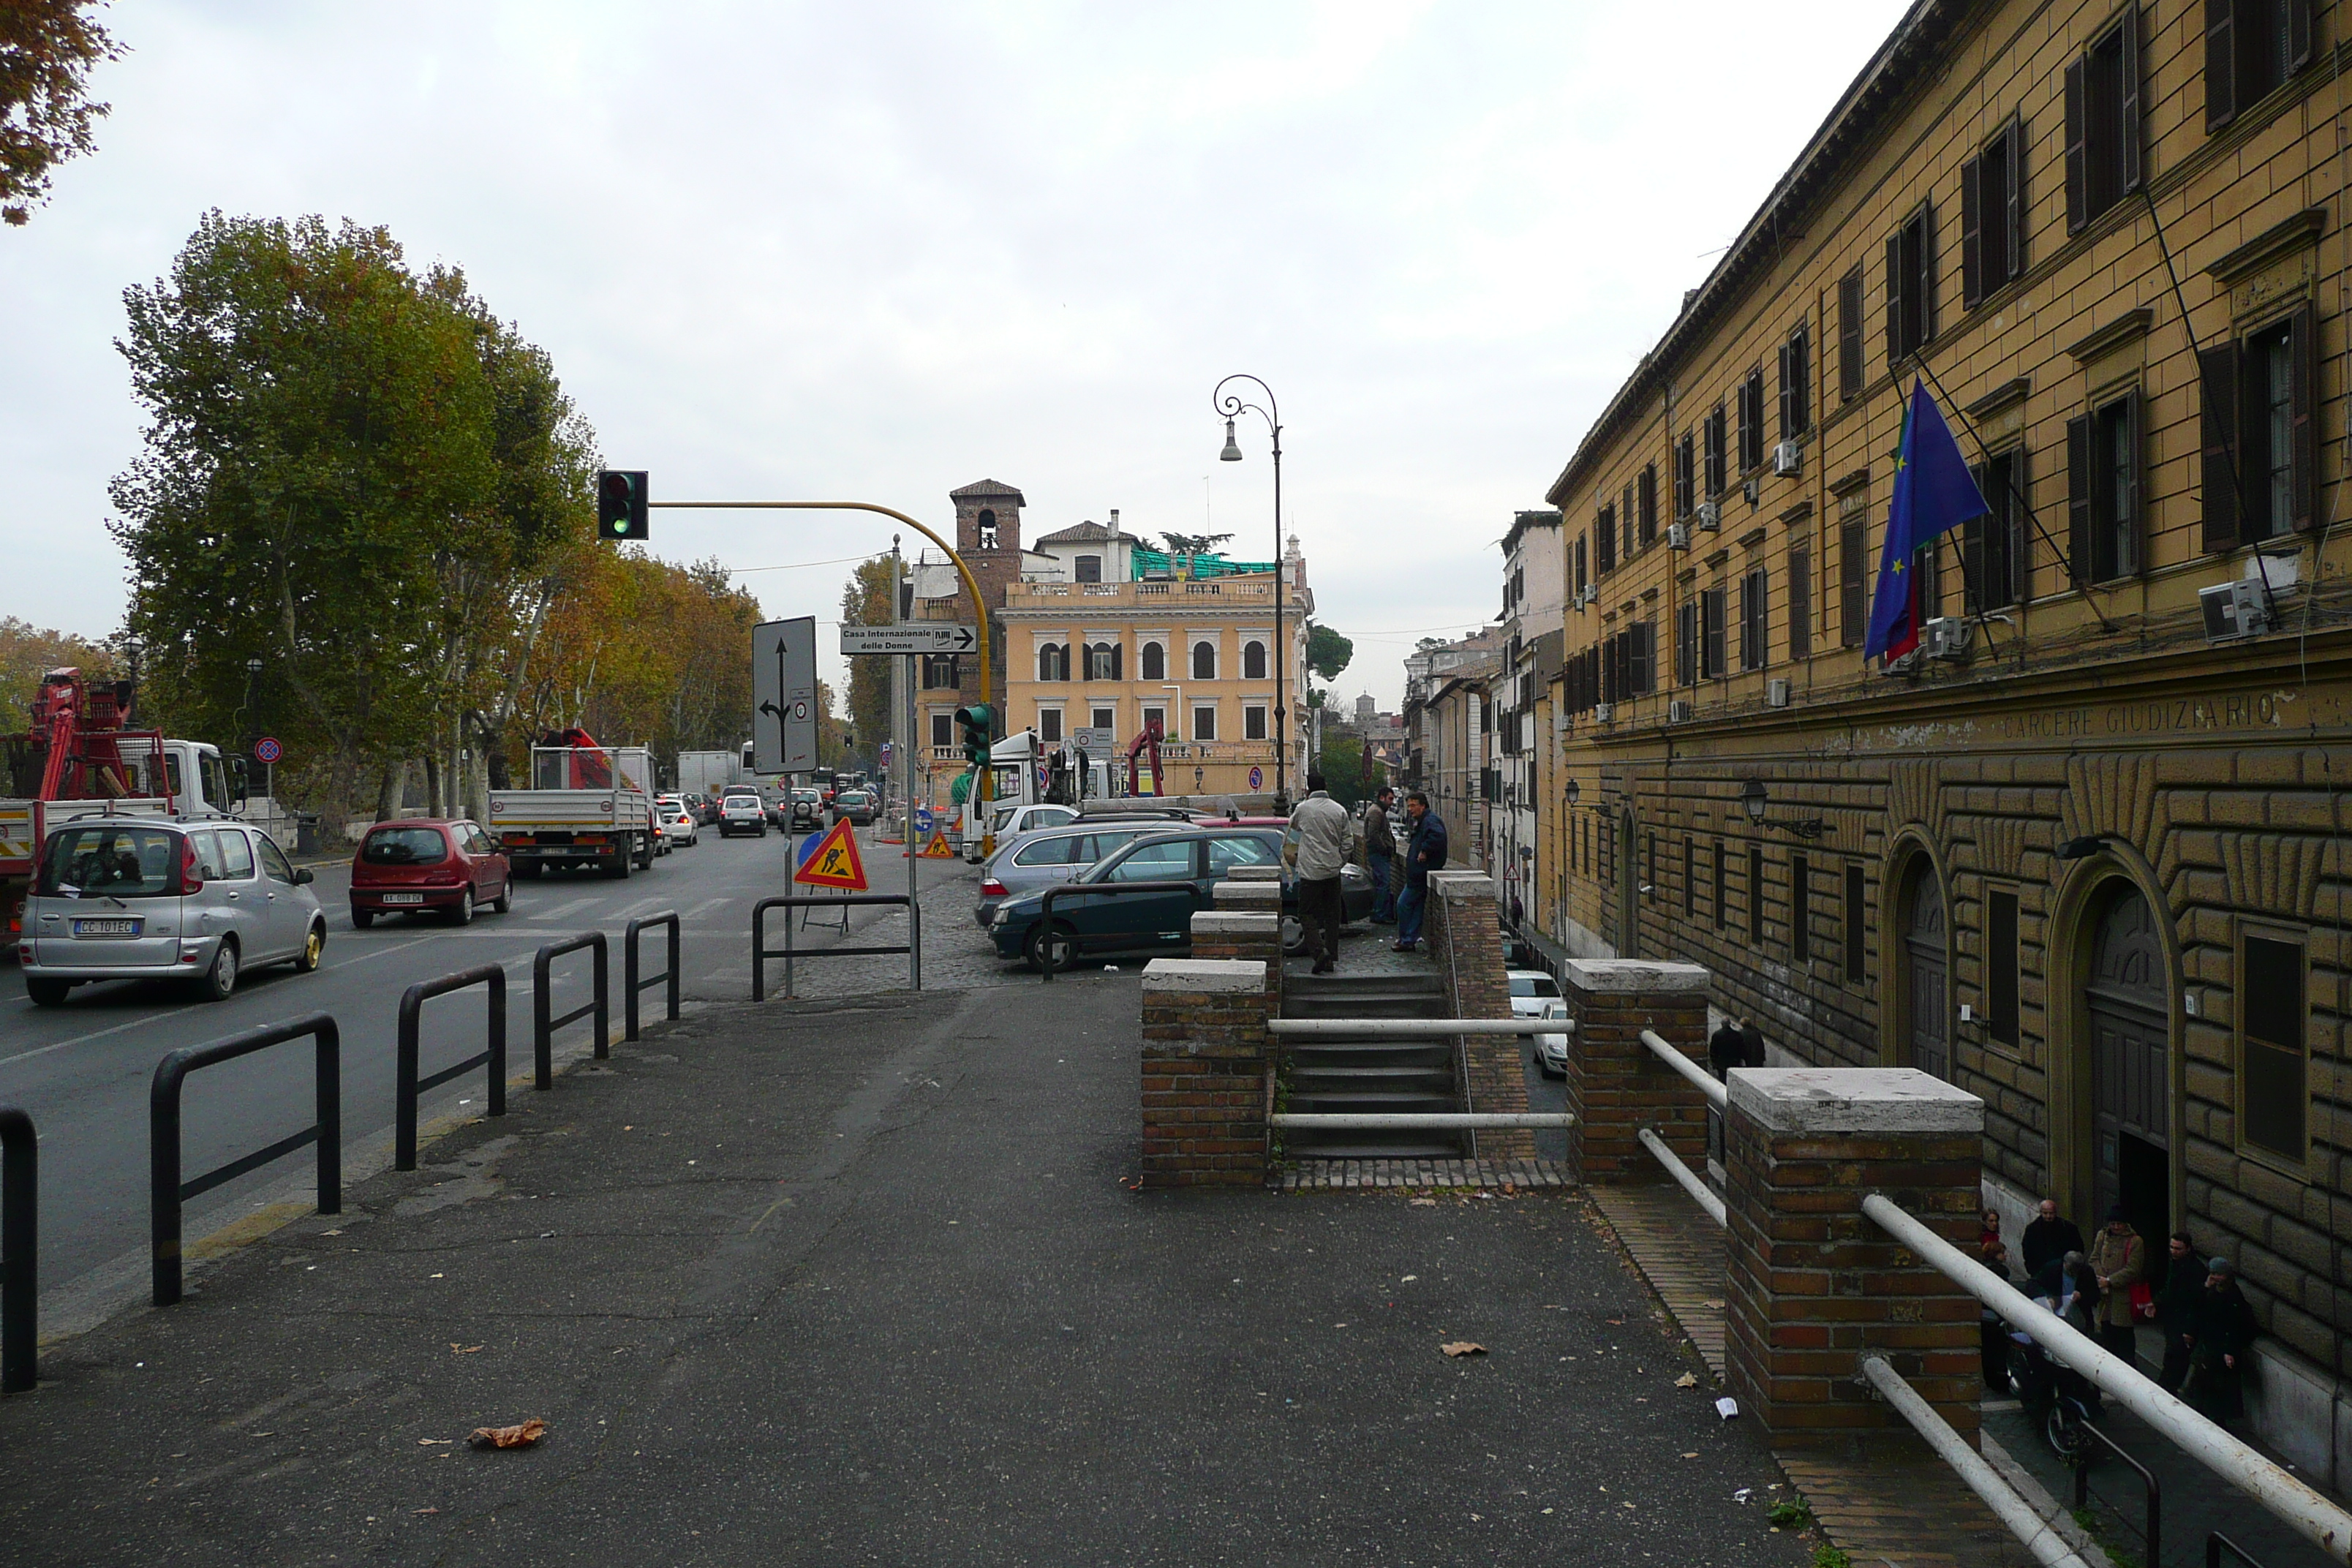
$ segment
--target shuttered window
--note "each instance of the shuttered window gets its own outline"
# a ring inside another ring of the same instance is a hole
[[[2111,581],[2139,574],[2145,563],[2140,437],[2140,394],[2134,389],[2068,423],[2069,510],[2069,572],[2076,584]]]
[[[2206,122],[2210,132],[2231,123],[2240,111],[2259,100],[2308,64],[2313,52],[2310,0],[2207,0],[2204,9]]]
[[[1740,384],[1738,394],[1739,468],[1743,474],[1760,468],[1763,462],[1765,440],[1763,405],[1764,382],[1762,371],[1759,367],[1750,371]]]
[[[2242,1136],[2247,1144],[2300,1164],[2306,1158],[2308,1088],[2305,1055],[2306,1020],[2305,953],[2301,943],[2251,933],[2245,937],[2240,974]]]
[[[1712,910],[1714,928],[1719,931],[1726,929],[1727,920],[1727,846],[1718,839],[1713,846],[1713,897]]]
[[[1769,573],[1761,565],[1748,572],[1742,579],[1739,617],[1739,647],[1740,668],[1744,672],[1765,668],[1769,657]]]
[[[2203,508],[2203,547],[2216,552],[2312,528],[2315,521],[2314,494],[2317,462],[2315,384],[2316,372],[2315,312],[2305,304],[2284,321],[2199,355],[2204,405],[2200,481]]]
[[[1811,567],[1810,548],[1803,544],[1791,545],[1788,558],[1788,622],[1789,653],[1791,659],[1810,658],[1811,626]]]
[[[1841,646],[1849,647],[1864,645],[1867,629],[1866,524],[1864,517],[1859,514],[1843,519],[1840,531]]]
[[[1698,679],[1698,605],[1694,601],[1686,600],[1677,606],[1675,678],[1678,685],[1695,685]]]
[[[2063,150],[2069,233],[2078,231],[2140,185],[2142,176],[2141,80],[2138,10],[2134,5],[2069,66],[2064,74],[2065,142]]]
[[[1709,499],[1719,497],[1727,488],[1726,412],[1722,404],[1717,404],[1707,416],[1704,426],[1706,493]]]
[[[1683,847],[1682,879],[1683,882],[1683,908],[1685,917],[1696,914],[1696,873],[1695,845],[1692,838],[1685,837]]]
[[[1674,447],[1674,507],[1676,519],[1688,519],[1696,503],[1696,467],[1695,442],[1692,434],[1686,430]]]
[[[1594,547],[1593,552],[1596,575],[1604,575],[1614,570],[1617,557],[1616,521],[1614,503],[1601,508],[1597,513],[1593,531]]]
[[[2021,497],[2025,494],[2026,454],[2022,447],[1999,453],[1971,469],[1991,512],[1963,523],[1961,540],[1966,610],[1976,616],[2011,605],[2026,598],[2023,567],[2026,543]]]
[[[1885,347],[1890,370],[1923,347],[1935,334],[1935,249],[1932,204],[1924,201],[1885,242],[1887,289],[1885,306]]]
[[[1700,595],[1700,647],[1701,679],[1718,679],[1726,674],[1726,604],[1727,590],[1722,586],[1702,590]]]
[[[1849,401],[1862,393],[1864,375],[1864,273],[1859,264],[1841,279],[1838,288],[1839,312],[1838,331],[1839,374],[1841,401]]]
[[[2021,120],[2014,119],[1961,169],[1963,304],[1969,309],[2025,271],[2024,127]]]
[[[1638,535],[1641,545],[1645,548],[1654,543],[1657,537],[1658,512],[1657,502],[1657,476],[1655,464],[1646,465],[1638,477],[1635,488],[1638,511]]]
[[[1779,438],[1788,440],[1802,435],[1810,428],[1810,346],[1808,327],[1800,323],[1779,351]]]

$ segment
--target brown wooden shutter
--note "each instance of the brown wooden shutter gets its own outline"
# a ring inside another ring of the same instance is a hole
[[[2202,406],[2200,488],[2202,510],[2202,547],[2209,552],[2224,552],[2236,548],[2240,531],[2239,499],[2232,467],[2238,435],[2239,347],[2233,341],[2198,354]]]
[[[2315,409],[2316,335],[2315,310],[2308,302],[2295,310],[2289,322],[2292,516],[2285,528],[2307,531],[2318,521],[2314,502],[2317,460]],[[2274,525],[2273,533],[2286,531]]]
[[[2029,209],[2025,195],[2028,161],[2024,153],[2027,129],[2021,116],[2013,118],[2003,140],[2005,212],[1993,217],[2001,226],[2000,268],[2004,282],[2022,276],[2026,266],[2025,239]]]
[[[2068,64],[2064,75],[2064,160],[2067,222],[2069,233],[2079,231],[2087,221],[2088,203],[2086,142],[2087,130],[2086,59],[2079,58]],[[2226,5],[2230,0],[2208,0]]]
[[[1790,374],[1790,344],[1785,342],[1778,349],[1779,424],[1779,437],[1784,441],[1792,436],[1790,405],[1791,378]]]
[[[2129,574],[2144,574],[2148,565],[2147,545],[2149,531],[2143,508],[2145,453],[2143,447],[2143,405],[2141,390],[2136,385],[2124,395],[2123,442],[2126,458],[2123,466],[2122,489],[2116,499],[2118,510],[2126,525],[2126,535],[2130,552]],[[2118,562],[2119,574],[2126,563]]]
[[[2280,0],[2284,6],[2287,57],[2282,75],[2291,75],[2307,64],[2312,55],[2311,11],[2308,0]]]
[[[2236,0],[2206,0],[2204,88],[2206,98],[2206,124],[2210,132],[2227,124],[2236,116],[2236,57],[2233,23]]]
[[[1839,362],[1841,400],[1850,399],[1860,393],[1864,383],[1863,321],[1864,311],[1864,280],[1859,265],[1840,281]]]
[[[2139,50],[2139,8],[2135,3],[2126,7],[2118,27],[2120,49],[2120,87],[2116,132],[2119,142],[2116,166],[2119,174],[2118,195],[2138,190],[2143,177],[2142,83]]]
[[[1899,229],[1895,235],[1888,238],[1885,248],[1886,265],[1885,335],[1887,358],[1890,373],[1904,356],[1903,325],[1903,279],[1901,233]]]
[[[1908,286],[1918,289],[1916,342],[1922,345],[1933,341],[1937,333],[1937,277],[1938,270],[1934,208],[1931,200],[1922,203],[1917,214],[1918,248],[1915,279]]]
[[[1960,548],[1963,579],[1963,614],[1974,616],[1984,608],[1983,561],[1987,538],[2001,511],[2000,504],[1984,490],[1990,472],[1987,463],[1969,466],[1969,472],[1979,491],[1996,508],[1993,516],[1971,518],[1962,524]]]
[[[1962,263],[1964,308],[1973,309],[1984,293],[1981,228],[1982,222],[1980,182],[1983,161],[1981,157],[1969,159],[1963,165],[1959,180],[1962,197]]]
[[[2067,443],[2069,479],[2068,557],[2069,575],[2078,588],[2092,581],[2092,475],[2093,418],[2087,415],[2067,421]]]
[[[1996,511],[2008,530],[2007,542],[2013,603],[2023,605],[2032,602],[2032,568],[2033,531],[2029,514],[2031,491],[2030,447],[2021,445],[2011,453],[2009,480],[2011,489],[2006,507]]]

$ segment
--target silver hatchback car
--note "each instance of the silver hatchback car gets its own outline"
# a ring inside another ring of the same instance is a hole
[[[18,954],[28,996],[38,1005],[60,1005],[75,984],[126,978],[189,979],[205,1000],[225,1000],[246,968],[286,961],[304,973],[319,968],[327,925],[308,869],[296,869],[268,834],[240,823],[179,823],[127,817],[77,820],[49,833],[25,910]]]

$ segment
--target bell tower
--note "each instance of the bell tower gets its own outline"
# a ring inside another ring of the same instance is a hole
[[[950,499],[956,505],[956,550],[968,558],[1000,552],[1016,559],[1021,548],[1020,511],[1026,502],[1019,489],[989,479],[950,491]]]

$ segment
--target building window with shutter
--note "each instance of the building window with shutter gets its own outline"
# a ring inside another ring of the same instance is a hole
[[[1728,589],[1716,587],[1702,590],[1699,596],[1700,616],[1700,674],[1702,679],[1717,679],[1726,675],[1726,603]]]
[[[1885,348],[1890,371],[1923,347],[1935,335],[1935,245],[1932,204],[1923,201],[1885,242],[1887,292],[1885,305]]]
[[[1942,542],[1940,538],[1919,548],[1914,554],[1913,569],[1918,616],[1922,624],[1941,615],[1943,605],[1942,584]]]
[[[1115,710],[1108,707],[1096,707],[1091,710],[1091,726],[1097,730],[1110,731],[1115,727]]]
[[[1802,435],[1810,428],[1810,353],[1808,327],[1800,322],[1779,352],[1780,394],[1779,437],[1788,441]]]
[[[2014,1047],[2019,1042],[2020,950],[2019,934],[2019,896],[2014,890],[1993,889],[1987,893],[1984,974],[1988,1031],[1993,1040]]]
[[[1063,713],[1060,709],[1047,708],[1039,710],[1038,716],[1038,737],[1041,742],[1049,744],[1061,742],[1063,736]]]
[[[2315,384],[2316,372],[2315,314],[2306,303],[2284,321],[2199,355],[2203,398],[2201,487],[2204,549],[2219,552],[2310,528],[2314,521],[2313,495],[2317,461]]]
[[[1045,643],[1038,647],[1038,681],[1043,682],[1062,682],[1070,679],[1070,649],[1067,644]]]
[[[1103,580],[1102,574],[1103,563],[1101,555],[1083,554],[1075,558],[1075,581],[1081,584],[1100,584]]]
[[[2025,494],[2026,454],[2021,447],[1998,453],[1972,469],[1981,494],[1991,510],[1989,515],[1969,520],[1962,525],[1961,544],[1966,609],[1972,616],[2015,605],[2024,598],[2025,534],[2021,497]]]
[[[1589,581],[1588,538],[1580,533],[1576,542],[1574,552],[1574,567],[1576,599],[1580,602]]]
[[[1712,915],[1715,930],[1721,931],[1726,929],[1727,919],[1727,846],[1718,839],[1713,846],[1713,890]]]
[[[2142,150],[2137,6],[2134,5],[2065,69],[2063,93],[2065,111],[2064,163],[2069,233],[2077,232],[2141,184]]]
[[[2204,0],[2206,121],[2209,132],[2220,130],[2306,65],[2313,55],[2310,0]]]
[[[1695,601],[1686,600],[1677,605],[1675,679],[1677,685],[1694,685],[1697,682],[1698,605]]]
[[[2136,574],[2143,569],[2139,392],[2135,388],[2068,424],[2070,575],[2078,584],[2106,582]]]
[[[1635,488],[1638,510],[1639,542],[1644,549],[1656,542],[1658,519],[1656,470],[1654,463],[1645,466],[1638,477]]]
[[[1766,936],[1765,856],[1761,847],[1751,847],[1748,858],[1748,881],[1749,936],[1759,949]]]
[[[1263,742],[1268,738],[1267,708],[1261,704],[1244,705],[1244,740]]]
[[[1192,679],[1213,679],[1217,678],[1217,652],[1214,643],[1202,639],[1193,646],[1192,659]]]
[[[1744,474],[1760,468],[1764,461],[1763,374],[1760,367],[1749,371],[1738,388],[1738,456],[1740,471]]]
[[[1155,641],[1143,643],[1139,650],[1139,678],[1148,681],[1159,681],[1166,679],[1166,653],[1163,645]]]
[[[1961,168],[1963,304],[1969,309],[2023,273],[2026,264],[2024,163],[2025,132],[2021,120],[2014,118]]]
[[[1858,985],[1864,982],[1866,973],[1865,901],[1865,876],[1864,868],[1857,863],[1845,867],[1843,923],[1844,968],[1846,983]]]
[[[1616,516],[1614,503],[1598,509],[1593,530],[1594,549],[1593,552],[1596,574],[1608,574],[1616,566]]]
[[[1696,880],[1694,840],[1686,836],[1684,844],[1682,872],[1684,913],[1687,917],[1696,914]]]
[[[1087,679],[1090,681],[1110,681],[1121,679],[1120,667],[1122,663],[1120,645],[1107,643],[1088,644],[1086,649]]]
[[[1769,572],[1759,565],[1748,572],[1742,579],[1739,625],[1739,647],[1740,668],[1744,672],[1763,669],[1768,662],[1769,603]]]
[[[1791,659],[1809,658],[1811,653],[1811,554],[1809,545],[1791,545],[1788,559],[1788,589],[1789,653]]]
[[[1859,264],[1841,279],[1838,287],[1839,313],[1838,334],[1839,377],[1841,402],[1849,401],[1860,395],[1864,379],[1864,288],[1863,268]]]
[[[1866,517],[1858,511],[1843,519],[1840,531],[1841,646],[1848,647],[1862,646],[1865,640],[1868,616],[1866,565]]]
[[[1809,902],[1810,891],[1809,860],[1803,854],[1791,856],[1790,877],[1790,951],[1792,961],[1800,965],[1807,963],[1811,955],[1810,915]]]
[[[928,654],[923,657],[921,667],[921,685],[924,689],[957,689],[961,686],[960,656],[953,654]]]
[[[2305,1061],[2306,1006],[2305,950],[2300,942],[2248,932],[2243,938],[2239,973],[2240,1057],[2239,1089],[2241,1138],[2247,1146],[2300,1165],[2307,1156],[2307,1110],[2309,1096]]]
[[[1243,649],[1243,676],[1244,679],[1257,680],[1267,679],[1267,650],[1264,643],[1254,640],[1244,643]]]
[[[1679,519],[1688,519],[1696,504],[1696,456],[1694,436],[1686,430],[1675,446],[1673,468],[1675,516]]]
[[[1142,709],[1140,718],[1143,731],[1167,738],[1168,734],[1164,707],[1150,706]]]
[[[934,710],[931,715],[931,743],[935,749],[954,747],[956,742],[956,730],[951,710]]]
[[[1216,738],[1216,709],[1213,706],[1197,706],[1192,709],[1192,740],[1195,742],[1213,742]]]
[[[1726,440],[1726,411],[1721,404],[1717,404],[1703,422],[1706,493],[1709,499],[1719,497],[1727,487]]]

